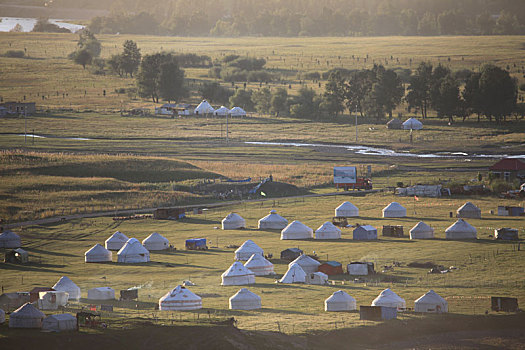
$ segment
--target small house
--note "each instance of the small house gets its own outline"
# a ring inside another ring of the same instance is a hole
[[[517,298],[505,297],[491,297],[491,310],[499,312],[499,311],[508,312],[517,312],[519,308],[518,307],[518,302]]]
[[[19,248],[8,251],[5,254],[4,262],[9,263],[21,264],[25,264],[29,262],[29,257],[28,252],[20,248]]]
[[[280,258],[283,260],[292,261],[294,260],[303,254],[303,252],[301,249],[297,248],[290,248],[283,250],[280,254]]]
[[[351,262],[351,263],[347,265],[347,271],[349,275],[355,275],[364,276],[372,274],[376,274],[375,273],[374,263],[370,262]]]
[[[506,240],[518,240],[519,238],[518,231],[517,229],[507,228],[501,228],[499,229],[495,229],[494,233],[494,237],[495,239]]]
[[[489,172],[491,176],[497,179],[502,179],[506,181],[513,181],[517,179],[521,181],[525,181],[525,160],[518,158],[504,158],[493,165],[489,167]]]
[[[370,225],[358,225],[353,231],[353,240],[376,240],[377,238],[377,229],[374,227]]]
[[[382,230],[382,234],[383,236],[394,237],[402,237],[404,236],[403,227],[402,225],[383,225]]]
[[[30,296],[30,301],[31,303],[35,302],[39,299],[40,295],[40,292],[55,291],[53,288],[49,287],[35,287],[29,292]]]
[[[497,216],[523,216],[525,211],[524,207],[510,206],[498,206]]]
[[[41,328],[43,320],[46,316],[31,303],[27,303],[11,313],[9,320],[9,328]]]
[[[241,288],[236,294],[229,298],[229,308],[233,310],[252,310],[261,308],[261,297],[245,288]]]
[[[120,299],[118,300],[137,300],[138,298],[138,289],[136,288],[129,288],[131,289],[121,290],[120,291]]]
[[[343,271],[342,264],[336,261],[328,261],[318,266],[318,271],[322,272],[329,276],[342,274],[344,273]]]

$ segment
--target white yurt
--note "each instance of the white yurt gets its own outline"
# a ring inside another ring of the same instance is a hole
[[[1,233],[0,234],[0,248],[17,248],[21,247],[21,240],[20,236],[13,232],[9,230],[7,230]]]
[[[292,283],[305,283],[306,281],[306,275],[305,271],[301,268],[301,266],[295,263],[290,265],[287,271],[283,276],[278,282],[281,283],[291,284]]]
[[[117,251],[121,249],[129,239],[126,235],[119,231],[117,231],[105,241],[105,245],[106,249],[111,250],[115,250]]]
[[[112,252],[108,250],[101,245],[97,243],[97,244],[87,251],[85,253],[85,262],[88,263],[112,262]]]
[[[98,288],[93,288],[88,290],[88,294],[87,296],[89,300],[114,300],[115,298],[115,290],[109,287],[96,287]]]
[[[214,108],[205,100],[204,100],[195,108],[194,113],[200,115],[210,114],[214,113]]]
[[[432,290],[430,290],[415,301],[415,305],[414,312],[428,312],[441,313],[448,312],[448,302],[443,298]]]
[[[63,291],[46,291],[42,292],[39,292],[39,298],[37,303],[40,310],[56,310],[60,307],[66,306],[68,301],[68,293]]]
[[[289,265],[290,268],[292,264],[297,264],[301,266],[305,273],[313,273],[318,271],[318,267],[322,264],[316,260],[305,254],[304,254],[293,260]]]
[[[246,225],[245,221],[239,214],[235,213],[229,213],[222,221],[222,228],[223,230],[234,229],[242,229],[246,227]]]
[[[275,210],[271,210],[269,214],[258,221],[258,228],[261,229],[270,229],[281,230],[285,228],[288,224],[288,220],[278,214]]]
[[[319,285],[324,285],[328,283],[328,275],[322,272],[313,272],[315,273],[310,273],[306,275],[305,282],[306,284]]]
[[[214,111],[214,115],[219,116],[225,116],[229,114],[231,110],[224,106],[221,106],[221,107],[217,109]]]
[[[71,314],[65,313],[63,314],[59,314],[51,315],[45,318],[42,323],[42,328],[43,330],[55,332],[77,330],[77,318]]]
[[[318,228],[315,232],[315,239],[319,240],[332,239],[340,239],[341,237],[341,230],[337,227],[331,222],[327,221]]]
[[[5,322],[5,313],[3,309],[0,309],[0,324],[6,323]]]
[[[325,300],[325,311],[351,311],[357,309],[356,300],[351,296],[347,293],[341,290],[337,290],[339,291],[334,292],[330,297]]]
[[[66,276],[62,276],[52,288],[57,291],[62,291],[68,293],[68,300],[79,300],[81,296],[81,290],[70,278]]]
[[[421,221],[420,221],[409,231],[410,235],[410,239],[429,239],[434,238],[434,229],[425,223]]]
[[[359,209],[353,204],[351,202],[345,201],[335,209],[335,216],[338,217],[358,217],[359,215]]]
[[[245,110],[240,107],[234,107],[229,111],[231,116],[234,117],[242,116],[246,116],[246,114]]]
[[[168,239],[156,232],[154,232],[142,241],[142,245],[149,251],[155,251],[164,250],[168,249],[170,244]]]
[[[256,243],[251,240],[246,240],[235,252],[235,260],[239,260],[244,261],[248,260],[254,254],[258,254],[262,256],[264,255],[263,249],[259,247]]]
[[[307,239],[313,238],[313,231],[314,230],[297,220],[295,220],[287,226],[281,231],[281,240]]]
[[[406,306],[405,300],[400,297],[394,292],[388,288],[380,292],[379,296],[374,299],[371,305],[376,306],[394,307],[400,310],[405,310]]]
[[[391,217],[395,218],[406,217],[407,215],[407,210],[402,205],[397,202],[392,202],[388,205],[382,210],[383,218]]]
[[[274,265],[269,261],[262,255],[258,254],[253,254],[244,265],[247,268],[255,274],[255,276],[274,275]]]
[[[261,297],[245,288],[241,288],[236,294],[229,298],[229,309],[235,310],[252,310],[261,308]]]
[[[130,238],[122,248],[118,251],[117,256],[117,263],[140,263],[149,262],[150,260],[149,252],[138,240],[134,238]]]
[[[462,219],[458,219],[455,223],[448,227],[445,231],[446,239],[456,240],[457,239],[477,239],[477,229]]]
[[[475,218],[480,219],[481,217],[481,210],[477,206],[470,202],[467,202],[459,208],[457,210],[457,217],[460,218]]]
[[[423,128],[423,124],[418,120],[415,118],[408,118],[402,125],[404,130],[408,130],[412,129],[413,130],[420,130]]]
[[[255,274],[241,263],[236,261],[221,275],[222,281],[221,285],[238,285],[255,284]]]
[[[159,310],[174,311],[181,311],[201,309],[202,307],[202,298],[183,286],[179,285],[173,289],[159,299]]]
[[[16,310],[11,313],[9,319],[9,328],[42,328],[42,322],[45,317],[43,313],[30,303],[26,303],[20,307]]]

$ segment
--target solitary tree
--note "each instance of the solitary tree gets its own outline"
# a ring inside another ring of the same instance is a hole
[[[141,56],[140,50],[135,42],[131,40],[126,40],[123,45],[123,51],[120,58],[120,63],[123,71],[128,74],[132,77],[134,72],[136,72],[140,64]]]
[[[287,103],[288,95],[287,90],[283,88],[279,88],[273,92],[271,100],[271,112],[275,114],[277,117],[281,113],[285,113],[286,115],[289,111],[289,108]]]
[[[85,69],[86,65],[91,64],[93,57],[90,51],[86,48],[82,48],[78,50],[77,50],[74,55],[74,62],[83,66],[83,69]]]
[[[170,56],[165,58],[165,62],[162,63],[160,67],[158,82],[159,86],[158,87],[159,95],[165,100],[170,101],[179,99],[185,96],[186,92],[184,86],[184,71],[179,68],[178,64],[173,57]]]
[[[408,87],[408,92],[405,98],[411,108],[418,108],[421,112],[423,120],[427,117],[427,110],[430,104],[430,92],[432,77],[432,72],[433,68],[431,62],[421,62],[415,72],[410,79],[410,83]]]
[[[491,120],[494,118],[498,123],[507,116],[512,114],[516,107],[517,99],[517,81],[511,77],[507,71],[493,65],[489,64],[482,68],[479,80],[479,87],[481,106],[481,112]]]
[[[252,96],[252,102],[254,103],[254,107],[257,112],[261,114],[267,114],[269,113],[271,109],[271,105],[272,95],[269,89],[265,87],[266,88],[262,88],[259,90],[253,91]]]
[[[328,81],[325,86],[325,91],[323,94],[321,103],[320,108],[324,111],[330,115],[335,115],[335,117],[344,110],[345,92],[345,83],[339,71],[331,72],[328,79]]]

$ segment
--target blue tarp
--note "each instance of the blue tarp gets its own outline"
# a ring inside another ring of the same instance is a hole
[[[200,238],[196,239],[190,239],[186,240],[186,248],[189,249],[205,249],[207,248],[206,244],[207,242],[206,238]]]

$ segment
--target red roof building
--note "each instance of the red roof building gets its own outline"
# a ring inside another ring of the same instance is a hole
[[[491,173],[496,178],[501,178],[507,181],[513,181],[518,178],[521,181],[525,180],[525,160],[518,158],[504,158],[488,168]]]
[[[322,264],[318,267],[318,271],[322,272],[330,276],[333,275],[343,274],[344,272],[343,271],[342,264],[338,262],[334,261],[329,261]]]

